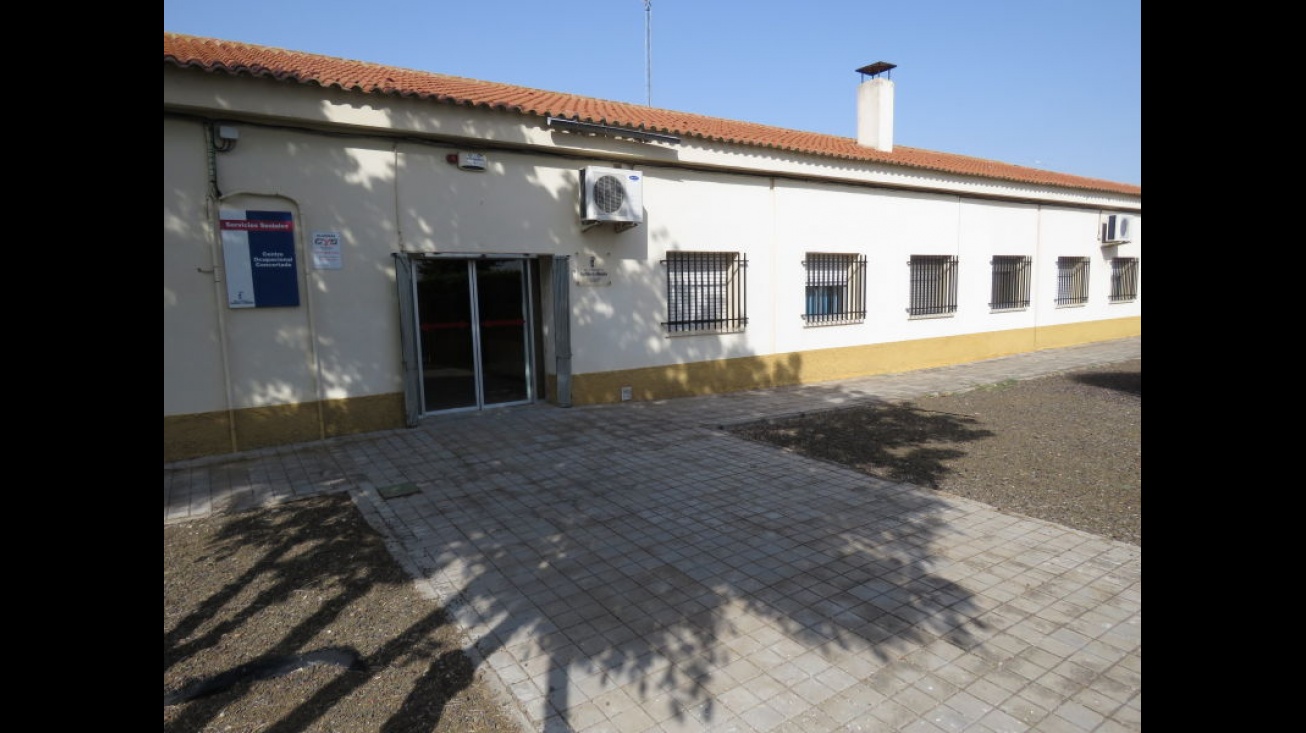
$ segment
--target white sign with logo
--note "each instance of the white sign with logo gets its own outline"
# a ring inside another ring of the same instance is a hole
[[[336,270],[342,268],[341,236],[339,232],[312,232],[312,248],[313,264],[315,269],[325,269]]]

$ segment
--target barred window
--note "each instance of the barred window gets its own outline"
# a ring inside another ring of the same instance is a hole
[[[863,322],[866,316],[865,297],[865,281],[866,257],[853,254],[808,253],[803,263],[807,273],[805,298],[806,304],[803,317],[809,325],[815,325]]]
[[[910,260],[910,299],[909,314],[913,316],[942,315],[955,313],[957,309],[958,278],[958,258],[954,256],[923,256],[913,255]]]
[[[1059,257],[1057,261],[1058,279],[1056,305],[1079,305],[1088,302],[1089,259],[1082,257]]]
[[[1031,274],[1032,258],[1028,256],[995,256],[992,262],[992,284],[990,308],[995,310],[1027,308],[1030,304]]]
[[[668,320],[663,324],[670,333],[701,331],[740,331],[746,327],[746,257],[741,253],[713,252],[668,252],[664,263],[667,269],[667,288]]]
[[[1111,276],[1111,289],[1109,299],[1112,303],[1133,301],[1137,299],[1138,279],[1138,258],[1121,258],[1117,257],[1111,260],[1112,271]]]

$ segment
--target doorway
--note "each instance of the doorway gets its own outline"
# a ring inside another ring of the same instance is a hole
[[[417,352],[421,368],[420,399],[423,413],[468,410],[528,403],[536,400],[533,292],[534,261],[525,258],[488,256],[473,258],[442,257],[417,259],[413,273],[416,295]]]

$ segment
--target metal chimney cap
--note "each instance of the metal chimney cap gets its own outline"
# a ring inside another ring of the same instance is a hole
[[[883,61],[877,61],[877,62],[864,66],[856,70],[859,74],[875,76],[888,71],[896,67],[896,64]]]

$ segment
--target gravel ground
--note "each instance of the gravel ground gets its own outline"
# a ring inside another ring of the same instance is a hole
[[[1035,379],[1004,382],[958,393],[928,396],[907,402],[840,409],[789,419],[750,424],[733,430],[738,435],[774,444],[784,449],[854,467],[869,474],[983,502],[1003,511],[1045,520],[1141,546],[1141,359]]]
[[[439,604],[423,597],[346,494],[301,499],[282,506],[164,526],[164,731],[250,732],[254,731],[498,733],[520,732],[518,720],[480,679],[463,650],[466,644]],[[356,665],[324,663],[259,680],[259,672],[274,674],[277,661],[297,660],[296,653],[335,651],[334,659],[359,661]],[[208,695],[193,688],[213,679],[218,683]],[[224,688],[222,674],[239,678]],[[170,705],[169,692],[182,699]]]
[[[343,731],[398,733],[516,733],[520,724],[463,652],[465,643],[438,603],[423,597],[346,495],[329,495],[263,509],[171,525],[164,527],[164,732]],[[737,434],[892,479],[990,504],[1000,510],[1042,519],[1141,546],[1141,359],[1025,381],[1007,382],[959,393],[843,409],[735,428]]]

